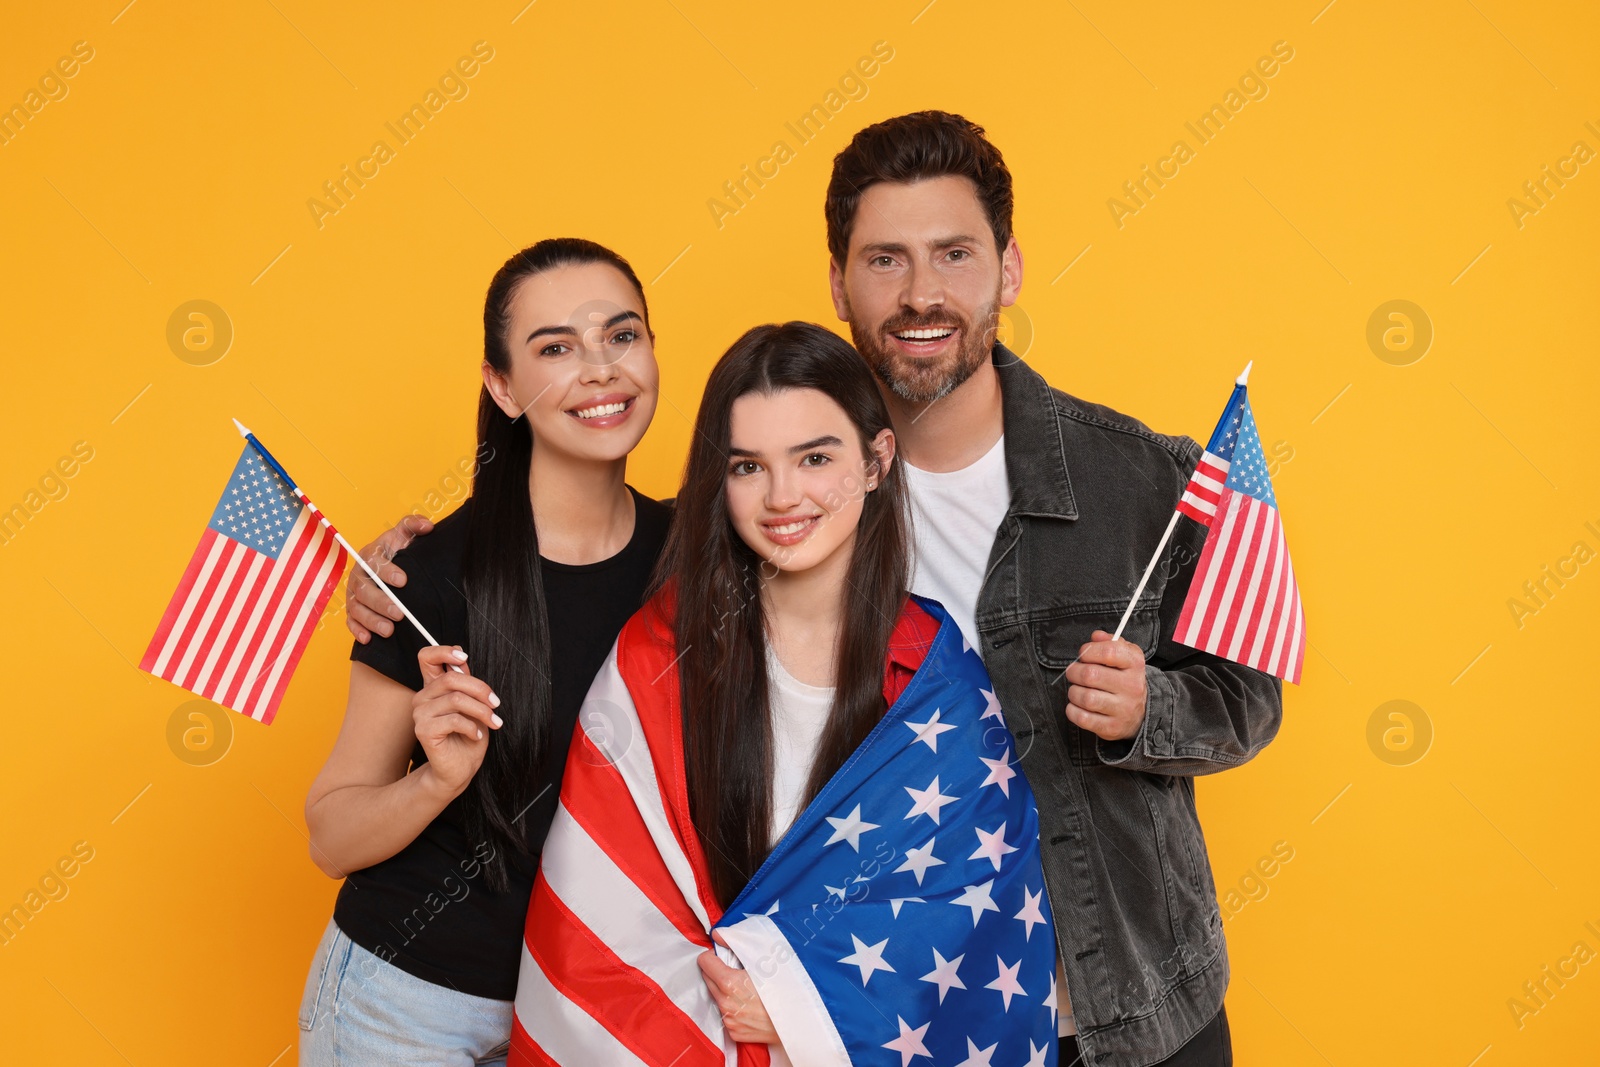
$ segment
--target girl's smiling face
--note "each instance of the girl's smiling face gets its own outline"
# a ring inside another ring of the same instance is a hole
[[[809,388],[745,394],[731,408],[729,462],[726,486],[728,514],[740,539],[778,571],[792,573],[808,570],[842,553],[846,563],[867,494],[875,488],[893,459],[894,441],[892,430],[882,430],[867,453],[847,413],[823,392]]]
[[[510,417],[525,414],[538,447],[556,450],[578,460],[611,461],[625,457],[639,443],[653,416],[658,396],[659,372],[642,300],[627,278],[610,264],[594,263],[553,268],[527,278],[517,288],[510,303],[507,345],[511,355],[509,372],[503,375],[484,363],[483,380],[500,409]]]

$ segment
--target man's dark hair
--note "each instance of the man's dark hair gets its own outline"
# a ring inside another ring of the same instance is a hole
[[[983,128],[959,115],[938,111],[923,111],[891,118],[862,129],[835,158],[825,204],[828,246],[832,257],[843,267],[860,198],[869,187],[882,181],[908,183],[943,176],[961,176],[972,180],[999,248],[1003,252],[1011,237],[1013,201],[1012,179],[999,150],[985,138]]]

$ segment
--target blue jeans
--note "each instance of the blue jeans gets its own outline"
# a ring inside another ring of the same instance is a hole
[[[330,919],[313,958],[299,1011],[301,1067],[339,1067],[374,1064],[414,1067],[502,1067],[506,1063],[514,1004],[470,995],[415,977],[352,942]]]

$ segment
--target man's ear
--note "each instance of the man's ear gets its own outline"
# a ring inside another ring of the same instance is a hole
[[[1002,282],[1000,292],[1000,305],[1004,307],[1012,306],[1016,302],[1022,285],[1023,275],[1023,258],[1019,243],[1013,233],[1002,256]]]
[[[523,409],[513,396],[508,379],[493,368],[494,367],[486,360],[481,363],[481,372],[484,385],[493,400],[510,419],[514,420],[523,414]]]
[[[872,441],[872,458],[871,465],[874,469],[874,475],[869,479],[876,487],[887,475],[896,457],[896,439],[892,429],[884,428]]]
[[[844,271],[836,259],[830,257],[829,264],[829,278],[830,292],[837,316],[841,321],[850,322],[850,308],[844,285]]]

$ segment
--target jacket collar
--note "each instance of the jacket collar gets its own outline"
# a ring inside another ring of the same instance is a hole
[[[1055,397],[1046,379],[1003,345],[995,344],[992,359],[1001,385],[1006,467],[1012,495],[1010,514],[1069,519],[1077,519],[1078,512],[1070,481]]]

